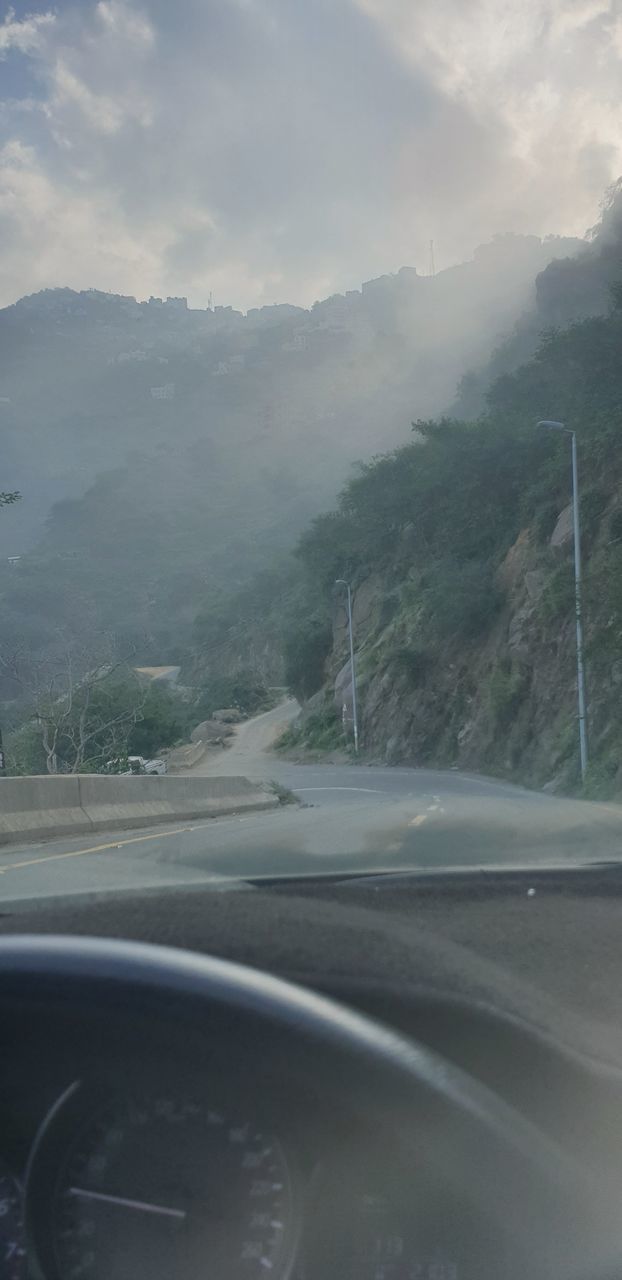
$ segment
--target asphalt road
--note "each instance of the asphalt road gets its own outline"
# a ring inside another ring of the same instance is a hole
[[[327,764],[295,764],[282,760],[269,748],[281,729],[297,710],[292,702],[242,725],[230,750],[213,754],[189,772],[195,775],[236,774],[276,781],[296,794],[301,802],[270,812],[179,824],[172,828],[106,833],[91,838],[65,839],[0,850],[0,903],[69,893],[203,883],[221,878],[321,873],[325,871],[519,865],[549,865],[622,859],[622,808],[560,799],[479,777],[448,771]]]

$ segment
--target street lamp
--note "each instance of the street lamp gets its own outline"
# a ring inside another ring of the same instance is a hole
[[[346,580],[338,579],[335,585],[342,585],[346,587],[347,593],[347,602],[350,656],[352,683],[352,703],[353,723],[354,745],[355,754],[358,754],[358,726],[356,680],[354,649],[352,610],[351,589],[350,585]]]
[[[586,776],[588,761],[587,730],[586,725],[586,700],[584,671],[581,584],[581,559],[580,536],[579,497],[576,433],[564,423],[552,420],[542,420],[537,423],[538,427],[560,432],[571,437],[572,473],[572,490],[575,590],[576,645],[577,653],[577,684],[581,775],[584,782]]]

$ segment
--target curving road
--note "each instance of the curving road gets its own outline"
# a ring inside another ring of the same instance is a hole
[[[301,803],[271,812],[160,827],[0,850],[0,903],[69,893],[203,883],[233,878],[379,869],[551,864],[622,858],[622,808],[560,799],[479,777],[447,771],[338,764],[296,764],[280,759],[270,748],[277,735],[298,709],[291,701],[241,726],[230,749],[212,754],[188,772],[195,775],[236,774],[275,781],[295,792]]]

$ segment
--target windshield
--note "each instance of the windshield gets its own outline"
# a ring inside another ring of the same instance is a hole
[[[622,853],[622,361],[622,148],[619,125],[622,26],[614,0],[412,3],[401,0],[237,0],[167,5],[158,0],[18,1],[0,21],[0,899],[267,876],[617,860]]]

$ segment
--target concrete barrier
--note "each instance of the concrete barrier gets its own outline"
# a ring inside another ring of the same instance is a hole
[[[278,807],[278,800],[271,791],[243,777],[201,777],[76,775],[69,777],[36,776],[0,779],[0,844],[22,843],[34,839],[49,839],[57,836],[78,835],[94,831],[127,829],[198,818],[206,818],[248,810],[258,810]]]
[[[60,836],[78,834],[85,830],[85,816],[81,807],[79,785],[80,779],[76,776],[56,777],[45,775],[26,777],[0,779],[0,843],[13,843],[33,838],[49,830]]]

